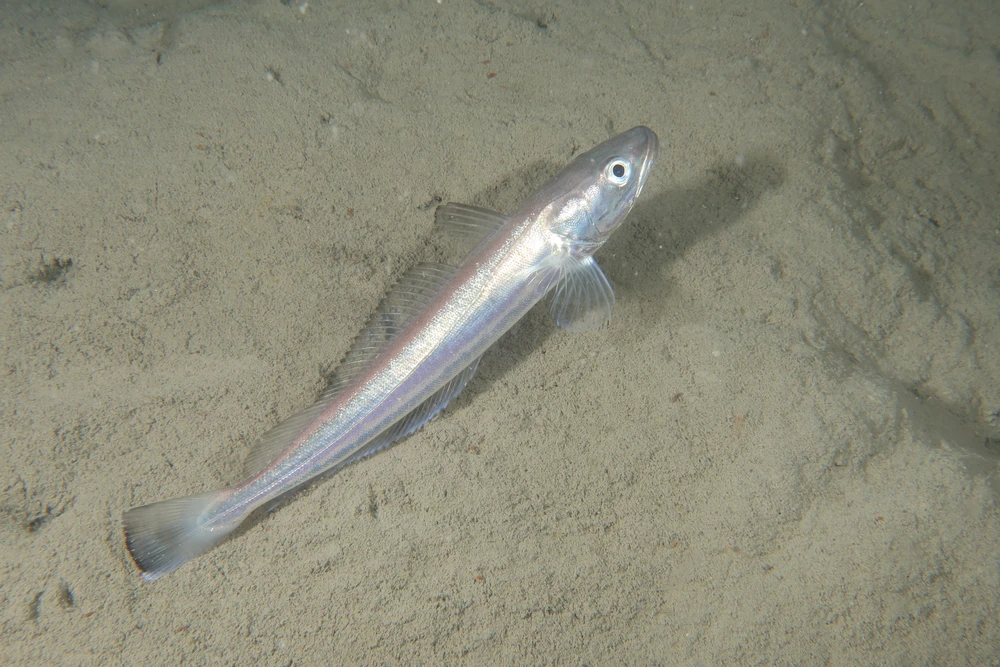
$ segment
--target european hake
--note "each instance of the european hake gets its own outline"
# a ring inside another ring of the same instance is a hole
[[[247,458],[243,481],[222,490],[163,501],[131,509],[122,515],[126,547],[146,580],[154,581],[221,542],[256,509],[318,477],[371,455],[422,427],[460,393],[473,375],[485,350],[551,291],[551,312],[559,326],[578,331],[599,326],[609,318],[615,295],[592,255],[624,220],[642,190],[658,152],[657,135],[641,125],[614,137],[583,153],[508,216],[477,207],[451,203],[439,206],[436,215],[440,229],[465,243],[469,250],[458,266],[430,263],[415,266],[391,289],[338,368],[330,385],[313,405],[272,428],[255,443]]]

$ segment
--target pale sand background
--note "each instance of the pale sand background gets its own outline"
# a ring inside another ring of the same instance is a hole
[[[167,10],[151,2],[5,3],[0,28],[0,337],[1,661],[7,664],[133,665],[222,664],[997,664],[1000,641],[1000,517],[997,509],[1000,388],[999,26],[993,2],[686,3],[525,2],[311,3],[306,12],[272,0]],[[129,506],[233,483],[252,438],[311,399],[395,276],[428,253],[433,201],[454,199],[506,210],[580,150],[640,122],[659,132],[662,158],[629,222],[598,256],[619,295],[614,320],[601,332],[571,337],[538,309],[491,351],[469,389],[444,416],[393,449],[320,484],[221,547],[154,585],[142,582],[124,552],[118,520]]]

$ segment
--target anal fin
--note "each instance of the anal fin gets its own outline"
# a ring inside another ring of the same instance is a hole
[[[412,411],[373,439],[351,456],[319,474],[303,485],[293,488],[279,496],[265,506],[265,512],[269,513],[281,506],[304,488],[336,473],[349,465],[369,457],[390,446],[399,440],[417,431],[441,412],[452,400],[458,396],[474,375],[480,360],[478,359]]]
[[[373,439],[342,464],[347,465],[366,458],[391,445],[397,441],[417,431],[439,414],[451,401],[459,395],[474,375],[480,362],[481,356],[453,378],[412,411]]]

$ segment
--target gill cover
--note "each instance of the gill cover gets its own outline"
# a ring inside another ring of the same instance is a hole
[[[642,126],[638,126],[607,140],[577,157],[556,180],[558,194],[551,201],[549,214],[552,221],[550,230],[571,244],[578,244],[580,250],[589,253],[597,249],[624,220],[641,192],[658,152],[658,140],[654,131]]]

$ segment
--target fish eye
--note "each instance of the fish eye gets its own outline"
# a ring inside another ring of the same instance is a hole
[[[629,163],[620,159],[616,159],[609,162],[605,169],[606,177],[611,183],[620,187],[625,185],[629,180],[631,171],[631,167]]]

